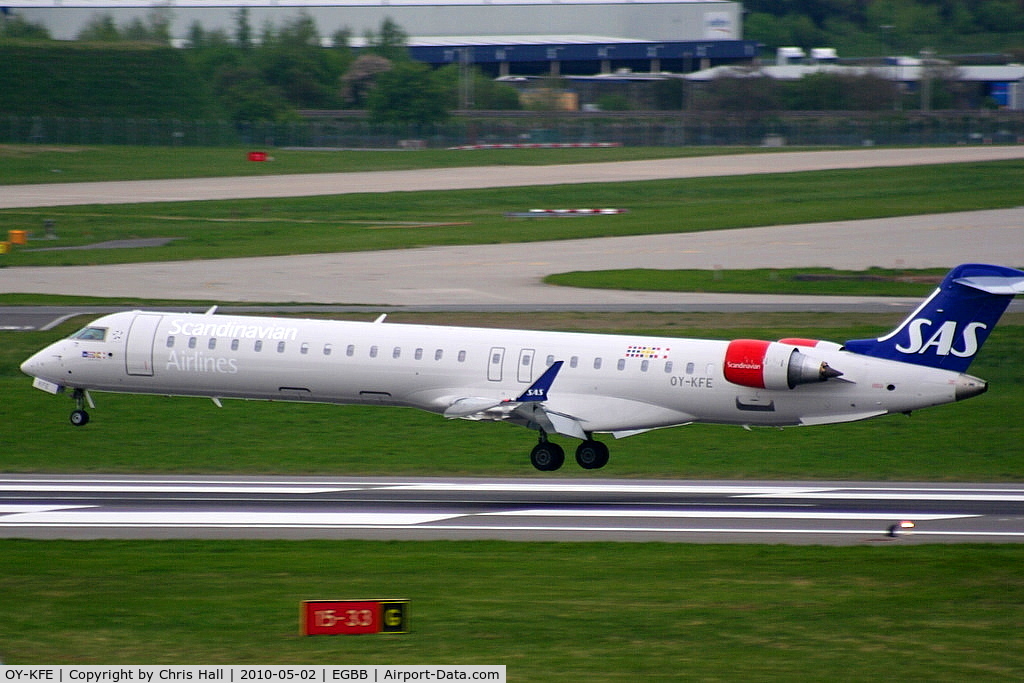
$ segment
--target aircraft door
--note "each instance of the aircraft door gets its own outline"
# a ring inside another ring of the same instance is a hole
[[[533,381],[532,372],[535,353],[535,349],[520,349],[517,377],[518,381],[522,383],[529,383]]]
[[[488,380],[497,382],[502,380],[503,372],[503,363],[505,351],[504,347],[493,347],[490,351],[487,373]]]
[[[143,313],[138,313],[133,321],[128,335],[125,352],[126,371],[128,375],[147,376],[153,376],[153,349],[157,327],[163,316]]]

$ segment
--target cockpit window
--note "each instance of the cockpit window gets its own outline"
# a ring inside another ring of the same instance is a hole
[[[95,327],[86,327],[72,335],[71,338],[81,340],[104,341],[107,333],[107,328]]]

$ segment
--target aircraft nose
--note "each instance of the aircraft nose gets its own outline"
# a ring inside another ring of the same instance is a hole
[[[35,378],[39,363],[37,359],[38,354],[36,354],[24,361],[20,366],[21,372]]]
[[[20,366],[20,370],[25,374],[35,378],[40,378],[46,373],[48,366],[50,360],[54,359],[55,353],[48,348],[38,352],[24,361]]]

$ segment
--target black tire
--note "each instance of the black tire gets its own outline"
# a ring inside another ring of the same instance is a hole
[[[77,427],[85,426],[89,422],[90,418],[89,414],[84,410],[73,410],[70,415],[70,420],[71,424]]]
[[[531,462],[535,468],[541,471],[554,471],[559,469],[564,463],[564,450],[559,445],[549,442],[539,444],[532,449],[530,457]]]
[[[608,463],[610,455],[608,447],[604,443],[593,440],[586,440],[579,445],[576,451],[576,459],[579,466],[585,469],[598,469],[603,467]]]

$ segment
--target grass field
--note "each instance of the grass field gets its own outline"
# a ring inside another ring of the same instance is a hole
[[[1024,671],[1024,571],[1024,545],[903,546],[882,541],[873,547],[706,546],[682,544],[443,542],[308,542],[146,541],[126,542],[0,541],[0,656],[6,664],[313,664],[505,664],[510,681],[762,680],[805,681],[927,680],[932,681],[1017,680]],[[364,599],[409,598],[411,634],[395,636],[299,637],[297,608],[302,599]]]
[[[672,270],[634,269],[574,272],[551,275],[544,282],[563,286],[626,290],[700,292],[753,293],[804,295],[818,295],[825,291],[832,295],[924,297],[941,281],[948,269],[902,270],[875,268],[864,271],[849,271],[821,268],[801,268],[797,269],[705,270]]]
[[[457,166],[533,165],[631,160],[777,151],[763,148],[649,147],[592,148],[586,149],[442,150],[393,151],[327,150],[320,151],[275,149],[269,153],[273,160],[266,162],[248,162],[248,148],[12,145],[0,145],[0,185],[9,184],[294,174],[301,173],[352,172],[399,170]],[[798,147],[783,151],[801,151]]]

